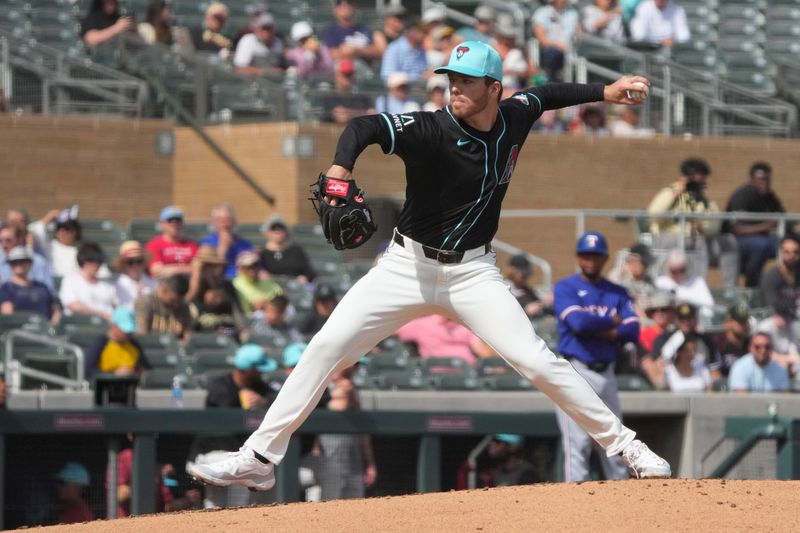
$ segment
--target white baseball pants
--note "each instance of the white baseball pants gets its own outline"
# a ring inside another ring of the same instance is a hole
[[[590,460],[593,443],[589,434],[566,414],[564,410],[557,408],[557,421],[561,431],[564,461],[564,482],[574,482],[588,480],[590,476]],[[572,364],[577,373],[584,378],[589,385],[599,396],[617,417],[621,417],[621,410],[619,402],[617,386],[613,363],[602,373],[591,370],[582,362],[578,360],[571,360]],[[600,455],[600,461],[604,476],[609,480],[625,479],[629,478],[629,473],[620,456],[606,456]]]
[[[425,257],[419,244],[406,237],[404,247],[393,242],[380,260],[342,299],[322,329],[313,337],[295,369],[289,376],[259,427],[244,444],[278,465],[287,450],[290,438],[316,406],[333,373],[352,365],[383,339],[393,334],[400,326],[417,317],[437,313],[459,320],[480,337],[539,390],[545,393],[612,456],[620,453],[636,437],[601,400],[584,379],[578,375],[568,361],[557,357],[535,333],[529,319],[509,290],[495,264],[495,253],[485,253],[484,247],[466,251],[462,263],[445,265]]]

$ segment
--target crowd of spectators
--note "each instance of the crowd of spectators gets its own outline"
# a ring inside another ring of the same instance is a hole
[[[614,43],[649,49],[668,47],[690,40],[685,10],[673,0],[624,0],[619,6],[616,0],[598,0],[579,11],[566,0],[544,2],[521,27],[508,11],[498,11],[487,5],[478,5],[472,14],[475,22],[471,25],[455,28],[445,9],[437,4],[415,16],[401,5],[386,6],[381,13],[383,19],[372,28],[361,22],[364,17],[353,0],[333,0],[331,23],[315,28],[308,20],[280,21],[264,5],[252,12],[247,24],[239,28],[231,27],[228,19],[245,13],[232,13],[223,2],[208,3],[201,25],[185,28],[175,24],[169,4],[163,0],[153,0],[148,8],[145,21],[136,24],[133,18],[122,14],[117,0],[96,0],[81,22],[81,36],[89,50],[115,40],[120,34],[137,35],[146,43],[173,47],[185,53],[209,54],[231,63],[238,72],[248,76],[293,76],[306,81],[329,81],[319,100],[320,119],[343,124],[353,117],[378,110],[397,114],[422,109],[441,109],[450,100],[445,80],[442,97],[431,98],[426,102],[420,95],[434,89],[425,83],[433,77],[433,70],[446,63],[452,50],[461,42],[478,39],[495,47],[502,57],[504,98],[525,87],[562,79],[565,56],[573,50],[578,33],[586,33]],[[538,130],[548,133],[629,137],[651,137],[655,131],[639,126],[639,113],[629,106],[607,109],[603,106],[586,106],[579,112],[551,113]],[[539,57],[529,58],[526,35],[538,40]],[[357,80],[382,80],[384,95],[378,85],[359,91]],[[285,35],[280,28],[289,28]]]

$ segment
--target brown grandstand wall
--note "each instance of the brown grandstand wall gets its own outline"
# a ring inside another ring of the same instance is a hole
[[[656,190],[677,179],[679,161],[690,156],[701,156],[708,160],[713,170],[708,194],[723,207],[730,193],[747,179],[747,170],[753,161],[764,158],[774,166],[774,186],[790,211],[800,211],[800,180],[796,180],[796,169],[800,167],[800,144],[796,141],[768,139],[695,139],[620,140],[561,136],[531,136],[520,157],[505,204],[505,208],[645,208]],[[326,169],[330,164],[341,127],[332,125],[272,125],[211,127],[211,133],[265,188],[279,198],[278,210],[293,222],[312,222],[316,219],[306,199],[308,185],[319,171]],[[259,221],[271,211],[212,154],[190,130],[178,128],[175,167],[176,201],[186,206],[193,218],[204,218],[215,201],[232,201],[238,208],[243,221]],[[574,225],[572,219],[507,219],[501,222],[499,238],[542,256],[552,263],[556,277],[568,274],[573,268]],[[403,167],[398,158],[385,156],[374,146],[367,149],[358,162],[356,176],[371,196],[402,197],[404,189]],[[280,155],[281,137],[298,133],[314,135],[315,155],[307,159],[285,159]],[[612,249],[628,246],[633,236],[632,223],[589,219],[587,227],[608,233]]]
[[[306,194],[300,194],[296,160],[283,157],[281,150],[282,139],[288,135],[296,135],[298,127],[296,122],[229,126],[212,126],[207,128],[208,133],[266,191],[277,198],[276,206],[272,207],[263,200],[237,175],[189,128],[176,128],[176,149],[174,173],[175,201],[187,211],[187,218],[195,220],[207,220],[211,209],[216,203],[227,202],[236,207],[238,219],[242,222],[263,222],[272,212],[279,212],[291,222],[297,221],[298,201],[305,198]]]
[[[79,203],[82,217],[109,218],[124,226],[132,218],[155,216],[157,209],[173,197],[172,172],[172,159],[155,154],[155,134],[171,127],[171,123],[155,120],[98,119],[0,115],[0,160],[2,164],[3,193],[0,197],[0,209],[23,206],[28,209],[32,216],[39,217],[51,209]]]

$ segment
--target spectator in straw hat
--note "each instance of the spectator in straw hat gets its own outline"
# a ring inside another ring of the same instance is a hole
[[[426,53],[426,58],[429,68],[434,69],[446,65],[452,52],[452,50],[462,39],[455,34],[455,29],[447,25],[434,23],[433,25],[422,25],[426,32],[426,36],[424,42]]]
[[[119,306],[133,309],[135,302],[140,296],[149,294],[155,289],[156,283],[146,272],[145,264],[149,255],[138,241],[126,241],[121,245],[119,255],[113,262],[114,270],[119,273],[116,283],[117,296]]]
[[[390,114],[403,114],[422,110],[420,105],[415,101],[410,98],[410,88],[408,75],[402,72],[395,72],[389,76],[386,83],[388,90],[388,94],[377,97],[375,107],[377,112],[384,112]]]

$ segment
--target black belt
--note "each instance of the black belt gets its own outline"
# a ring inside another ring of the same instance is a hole
[[[442,250],[420,244],[426,258],[432,259],[444,264],[456,264],[461,262],[464,255],[464,251],[448,250]],[[393,241],[399,245],[405,247],[404,237],[398,233],[396,231],[393,236]],[[491,250],[491,244],[489,243],[484,244],[485,253],[489,253]]]
[[[611,366],[612,362],[602,363],[588,363],[575,357],[567,355],[562,355],[565,359],[570,360],[575,360],[579,361],[589,369],[595,372],[599,373],[603,373]]]

